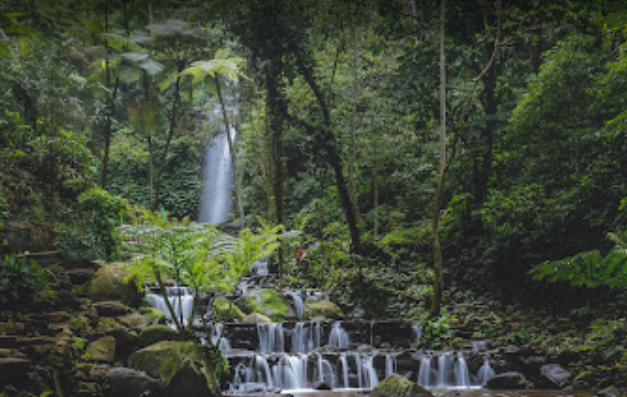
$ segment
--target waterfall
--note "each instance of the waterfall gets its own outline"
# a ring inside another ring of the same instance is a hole
[[[294,308],[297,318],[297,319],[301,320],[302,318],[303,313],[304,309],[304,302],[299,291],[293,291],[289,290],[285,292],[285,296],[286,295],[291,297],[294,303]]]
[[[484,363],[480,369],[478,373],[477,380],[477,384],[482,387],[486,385],[488,381],[494,377],[495,376],[495,372],[489,363],[489,359],[485,357]]]
[[[205,149],[205,162],[203,170],[204,179],[202,193],[202,197],[200,207],[199,222],[204,223],[217,224],[226,222],[228,220],[231,204],[230,195],[233,178],[231,156],[226,133],[222,133],[212,139]],[[233,140],[235,139],[235,131],[231,131],[231,135]]]
[[[327,359],[323,358],[322,354],[318,354],[318,380],[325,383],[332,388],[337,388],[337,378],[335,375],[335,371],[332,365]]]
[[[338,321],[333,324],[331,332],[329,339],[328,345],[336,347],[340,349],[350,349],[350,339],[348,334],[345,330],[341,325],[341,322]]]
[[[216,323],[211,325],[211,331],[210,338],[213,345],[218,347],[219,350],[223,351],[227,351],[231,350],[231,346],[227,338],[223,334],[223,323]]]
[[[450,379],[452,372],[453,361],[451,352],[446,352],[441,354],[438,358],[438,366],[437,379],[436,386],[441,387],[446,387],[451,385]]]
[[[366,381],[365,388],[371,389],[375,387],[379,382],[379,380],[375,369],[373,363],[374,356],[370,355],[363,355],[363,365],[364,377]]]
[[[284,335],[282,323],[258,323],[257,327],[260,351],[264,353],[284,352]]]
[[[417,384],[426,388],[432,386],[430,381],[431,375],[431,355],[423,355],[421,359],[418,375]]]
[[[295,326],[294,330],[292,332],[292,352],[305,353],[310,352],[319,347],[320,347],[321,326],[319,322],[311,323],[298,322]]]
[[[469,371],[464,357],[462,352],[457,352],[457,361],[455,365],[455,372],[456,386],[463,387],[471,387]]]
[[[412,331],[415,338],[416,343],[419,343],[422,335],[422,327],[419,325],[413,325],[412,327]]]
[[[385,376],[387,377],[396,372],[396,358],[393,354],[389,353],[388,352],[385,356]]]
[[[343,388],[348,389],[349,387],[349,372],[347,356],[345,352],[340,353],[340,359],[339,359],[341,367],[342,367],[342,372]]]
[[[177,319],[183,319],[183,324],[187,325],[190,316],[192,312],[194,301],[194,296],[190,288],[184,287],[166,287],[166,294],[175,314]],[[172,320],[170,312],[168,309],[165,299],[159,294],[149,292],[146,295],[146,301],[148,305],[164,313],[169,320]]]

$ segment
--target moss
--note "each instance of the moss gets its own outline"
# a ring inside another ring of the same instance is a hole
[[[312,300],[308,299],[305,304],[303,315],[304,320],[321,321],[331,319],[340,319],[344,317],[342,311],[335,303],[325,300]]]
[[[128,275],[125,263],[113,263],[99,269],[94,276],[89,288],[89,296],[91,300],[95,302],[112,301],[119,301],[131,307],[138,307],[142,300],[142,296],[139,292],[137,286],[133,280],[125,281]]]
[[[273,321],[268,317],[262,314],[256,313],[252,313],[243,318],[243,322],[248,323],[268,323]]]
[[[373,389],[371,393],[371,397],[431,397],[432,395],[430,392],[402,376],[397,374],[392,374],[386,378]]]
[[[167,317],[165,313],[152,307],[141,307],[136,311],[140,314],[152,320],[157,320],[156,322],[160,323],[164,323],[167,321]]]
[[[246,315],[235,305],[224,296],[217,296],[214,300],[212,304],[213,320],[221,322],[226,322],[236,320],[242,320]]]
[[[271,289],[263,289],[254,292],[252,296],[256,302],[254,306],[254,311],[259,313],[264,314],[276,322],[280,322],[286,320],[288,316],[288,311],[289,307],[286,302],[283,296],[275,290]]]
[[[139,346],[144,347],[163,341],[173,341],[181,339],[179,335],[176,331],[169,327],[164,325],[151,325],[140,332],[139,336]]]

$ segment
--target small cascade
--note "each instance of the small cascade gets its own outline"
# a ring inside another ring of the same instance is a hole
[[[385,356],[385,376],[387,377],[396,372],[396,356],[388,352]]]
[[[182,320],[186,326],[191,315],[194,303],[194,296],[191,289],[186,287],[166,287],[166,293],[169,302],[172,307],[177,319]],[[148,305],[164,313],[169,320],[172,320],[170,311],[168,309],[167,304],[162,295],[150,292],[146,293],[146,301]]]
[[[457,359],[455,365],[455,387],[470,387],[471,385],[469,372],[467,364],[462,352],[457,352]]]
[[[255,261],[252,267],[251,268],[251,275],[256,278],[261,278],[269,276],[268,259],[261,259],[256,261]]]
[[[414,336],[416,344],[417,343],[419,343],[421,339],[422,335],[422,327],[419,325],[413,325],[412,328],[412,332]]]
[[[284,352],[284,340],[283,323],[258,323],[257,327],[259,342],[260,352],[267,353]]]
[[[485,357],[484,363],[480,369],[479,370],[477,377],[477,385],[482,387],[486,385],[488,381],[494,377],[495,373],[494,369],[490,366],[489,359]]]
[[[319,382],[324,383],[332,388],[337,388],[337,378],[335,375],[335,371],[332,365],[327,359],[323,358],[322,354],[318,354],[317,363],[317,368],[318,372],[317,374],[317,378]]]
[[[203,169],[204,178],[200,208],[199,221],[201,223],[219,224],[227,221],[229,216],[231,204],[230,195],[233,178],[231,155],[226,131],[213,139],[205,150],[205,163]],[[231,131],[232,139],[235,139],[235,131]]]
[[[299,322],[295,326],[294,330],[292,332],[292,352],[303,353],[311,352],[320,346],[321,334],[322,334],[320,322],[308,323]]]
[[[418,375],[417,384],[426,388],[432,386],[431,379],[431,364],[432,356],[429,354],[427,354],[422,356],[419,369]]]
[[[285,295],[289,296],[292,298],[294,305],[294,310],[296,314],[298,320],[301,320],[303,315],[304,309],[304,302],[299,291],[289,291],[289,290],[285,292]]]
[[[441,354],[438,358],[438,367],[436,387],[447,387],[451,385],[450,379],[452,374],[453,360],[451,352],[446,352]]]
[[[341,326],[341,322],[338,321],[333,324],[329,339],[328,345],[336,347],[340,349],[350,349],[350,339],[348,334],[345,329]]]
[[[348,364],[347,355],[344,351],[340,354],[340,358],[339,360],[342,370],[342,386],[345,390],[349,388],[349,369]]]
[[[362,367],[364,372],[364,376],[365,382],[364,387],[368,389],[374,388],[379,382],[378,376],[373,364],[374,356],[370,355],[363,355],[362,357],[363,363]]]
[[[216,323],[211,325],[210,330],[210,336],[211,342],[213,346],[217,346],[219,350],[224,351],[229,351],[232,349],[229,341],[223,334],[223,323]]]

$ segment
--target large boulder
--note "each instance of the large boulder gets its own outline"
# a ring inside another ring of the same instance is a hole
[[[240,309],[234,304],[225,297],[223,296],[217,296],[213,301],[212,306],[213,320],[217,322],[227,322],[235,320],[242,320],[245,316],[241,309]]]
[[[530,386],[524,375],[518,372],[512,372],[508,372],[497,375],[488,381],[485,387],[492,390],[507,390],[505,389],[514,390],[526,389]]]
[[[370,394],[373,397],[432,397],[432,395],[429,391],[409,380],[403,376],[396,374],[392,374],[387,377],[372,390]]]
[[[340,319],[344,317],[341,309],[334,303],[330,301],[326,300],[314,300],[308,299],[305,304],[303,315],[303,319],[307,321],[322,321],[334,319]]]
[[[140,332],[139,336],[139,343],[140,347],[144,347],[163,341],[173,341],[180,340],[179,334],[173,329],[167,326],[163,325],[151,325]]]
[[[163,341],[137,351],[130,356],[128,361],[130,367],[145,372],[150,376],[161,380],[166,388],[166,395],[171,396],[202,397],[220,396],[219,383],[209,362],[201,347],[193,342]]]
[[[545,386],[553,389],[557,388],[562,389],[570,385],[571,379],[571,373],[566,370],[558,364],[549,364],[541,367],[540,370],[542,381]]]
[[[108,382],[107,397],[135,397],[148,394],[152,397],[160,397],[164,396],[164,389],[161,381],[149,376],[144,372],[135,370],[130,368],[116,367],[108,370],[106,374]]]
[[[89,296],[94,302],[115,301],[119,301],[131,307],[138,307],[142,301],[142,295],[133,280],[126,281],[128,274],[125,263],[113,263],[99,269],[95,274],[90,285],[89,292]]]

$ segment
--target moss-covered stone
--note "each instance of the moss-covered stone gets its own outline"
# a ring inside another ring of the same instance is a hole
[[[164,395],[163,387],[160,381],[147,375],[146,373],[128,368],[123,368],[112,368],[107,371],[108,386],[106,395],[109,397],[135,397],[143,395],[148,391],[150,396],[159,397]]]
[[[152,307],[140,307],[137,312],[142,315],[152,320],[153,323],[157,324],[165,324],[167,321],[167,317],[165,313]]]
[[[147,347],[132,354],[129,358],[129,367],[145,372],[150,376],[160,379],[166,387],[166,395],[172,395],[192,397],[220,396],[219,384],[214,374],[213,369],[204,355],[201,347],[192,342],[163,341]]]
[[[334,319],[340,319],[344,317],[341,309],[335,303],[325,300],[314,300],[308,299],[305,304],[303,315],[303,320],[316,321],[322,321]]]
[[[139,343],[140,347],[144,347],[163,341],[175,341],[180,339],[179,335],[176,331],[169,327],[164,325],[151,325],[140,332],[139,336]]]
[[[251,296],[254,300],[256,304],[253,303],[254,311],[265,315],[276,322],[281,322],[290,319],[289,312],[289,306],[283,296],[275,290],[271,289],[262,289],[253,292]]]
[[[245,316],[243,320],[243,322],[248,323],[269,323],[273,321],[268,317],[264,315],[257,313],[252,313],[250,314]]]
[[[212,304],[213,320],[219,322],[227,322],[235,320],[242,320],[245,316],[241,309],[235,305],[224,296],[219,296],[214,299]]]
[[[428,391],[415,383],[400,375],[396,374],[391,374],[375,387],[370,394],[373,397],[432,397],[432,394]]]
[[[115,358],[116,344],[116,339],[112,336],[106,336],[96,340],[88,345],[87,350],[88,356],[91,361],[100,362],[112,363]]]
[[[89,296],[94,302],[113,301],[119,301],[126,305],[133,307],[138,307],[142,300],[142,296],[133,280],[125,282],[128,275],[125,263],[113,263],[99,269],[94,276],[89,288]]]

